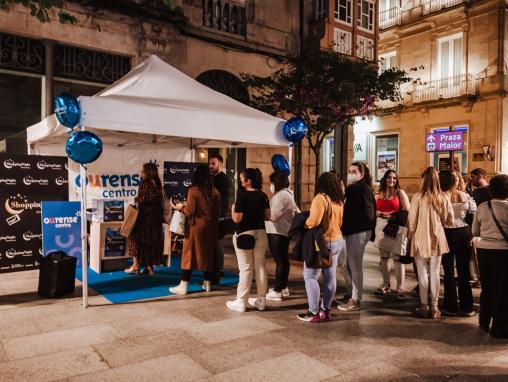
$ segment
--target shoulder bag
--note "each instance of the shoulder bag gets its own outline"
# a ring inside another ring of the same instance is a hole
[[[496,217],[493,210],[491,201],[490,200],[486,203],[488,203],[488,207],[490,211],[492,217],[499,231],[503,237],[506,242],[508,243],[508,235],[503,229]]]
[[[316,241],[314,244],[314,252],[310,264],[305,264],[310,268],[330,268],[333,262],[332,253],[331,240],[328,243],[328,250],[324,254],[320,249]],[[330,225],[332,219],[333,213],[333,208],[328,196],[324,195],[327,202],[328,218],[326,226],[323,223],[323,218],[320,225],[323,236],[324,236]]]

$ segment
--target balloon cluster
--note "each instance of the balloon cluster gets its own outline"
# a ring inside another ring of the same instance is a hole
[[[305,121],[301,118],[297,117],[294,117],[285,122],[283,129],[283,134],[286,139],[292,144],[300,142],[306,136],[308,131],[308,127]],[[273,169],[277,171],[281,171],[288,176],[290,175],[290,166],[288,162],[284,156],[279,154],[273,156],[271,161]]]
[[[71,134],[66,143],[66,153],[72,160],[82,165],[93,162],[101,155],[103,146],[101,139],[94,133],[87,131],[79,131]],[[54,98],[54,107],[56,117],[61,124],[69,128],[71,132],[79,122],[81,117],[81,109],[78,101],[74,96],[64,93]]]

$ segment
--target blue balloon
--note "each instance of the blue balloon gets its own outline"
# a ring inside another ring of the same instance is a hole
[[[93,133],[88,131],[79,131],[73,133],[68,139],[66,145],[66,154],[75,162],[81,164],[85,164],[93,162],[101,155],[103,146],[101,139]]]
[[[299,142],[307,135],[308,129],[306,122],[301,118],[297,117],[293,117],[285,123],[283,129],[283,133],[286,139],[290,142],[295,143]]]
[[[54,108],[56,117],[61,124],[67,127],[72,129],[79,123],[81,114],[80,106],[78,101],[72,94],[64,93],[54,98]]]
[[[288,177],[290,174],[290,167],[288,163],[288,162],[284,156],[280,154],[275,154],[277,155],[273,155],[271,160],[272,166],[275,171],[281,171],[287,175]]]

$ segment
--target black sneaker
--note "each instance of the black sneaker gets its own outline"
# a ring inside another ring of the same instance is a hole
[[[347,294],[343,294],[345,295],[343,297],[338,299],[337,301],[341,302],[342,303],[347,303],[351,298],[351,296]],[[340,305],[339,303],[338,305]]]
[[[320,321],[320,313],[314,314],[308,310],[306,313],[302,313],[297,315],[297,318],[302,321],[315,323],[319,323]]]

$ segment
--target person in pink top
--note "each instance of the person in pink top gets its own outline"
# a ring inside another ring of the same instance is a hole
[[[380,182],[380,186],[376,196],[376,212],[378,219],[378,224],[382,223],[382,219],[388,219],[393,214],[403,210],[409,210],[410,204],[408,196],[400,187],[398,176],[394,170],[387,170]],[[390,274],[393,260],[393,268],[395,269],[397,284],[397,299],[401,300],[405,299],[404,287],[405,273],[405,266],[400,261],[400,256],[379,248],[380,256],[380,268],[383,278],[383,283],[379,289],[374,293],[378,296],[385,296],[391,293],[390,282]]]

